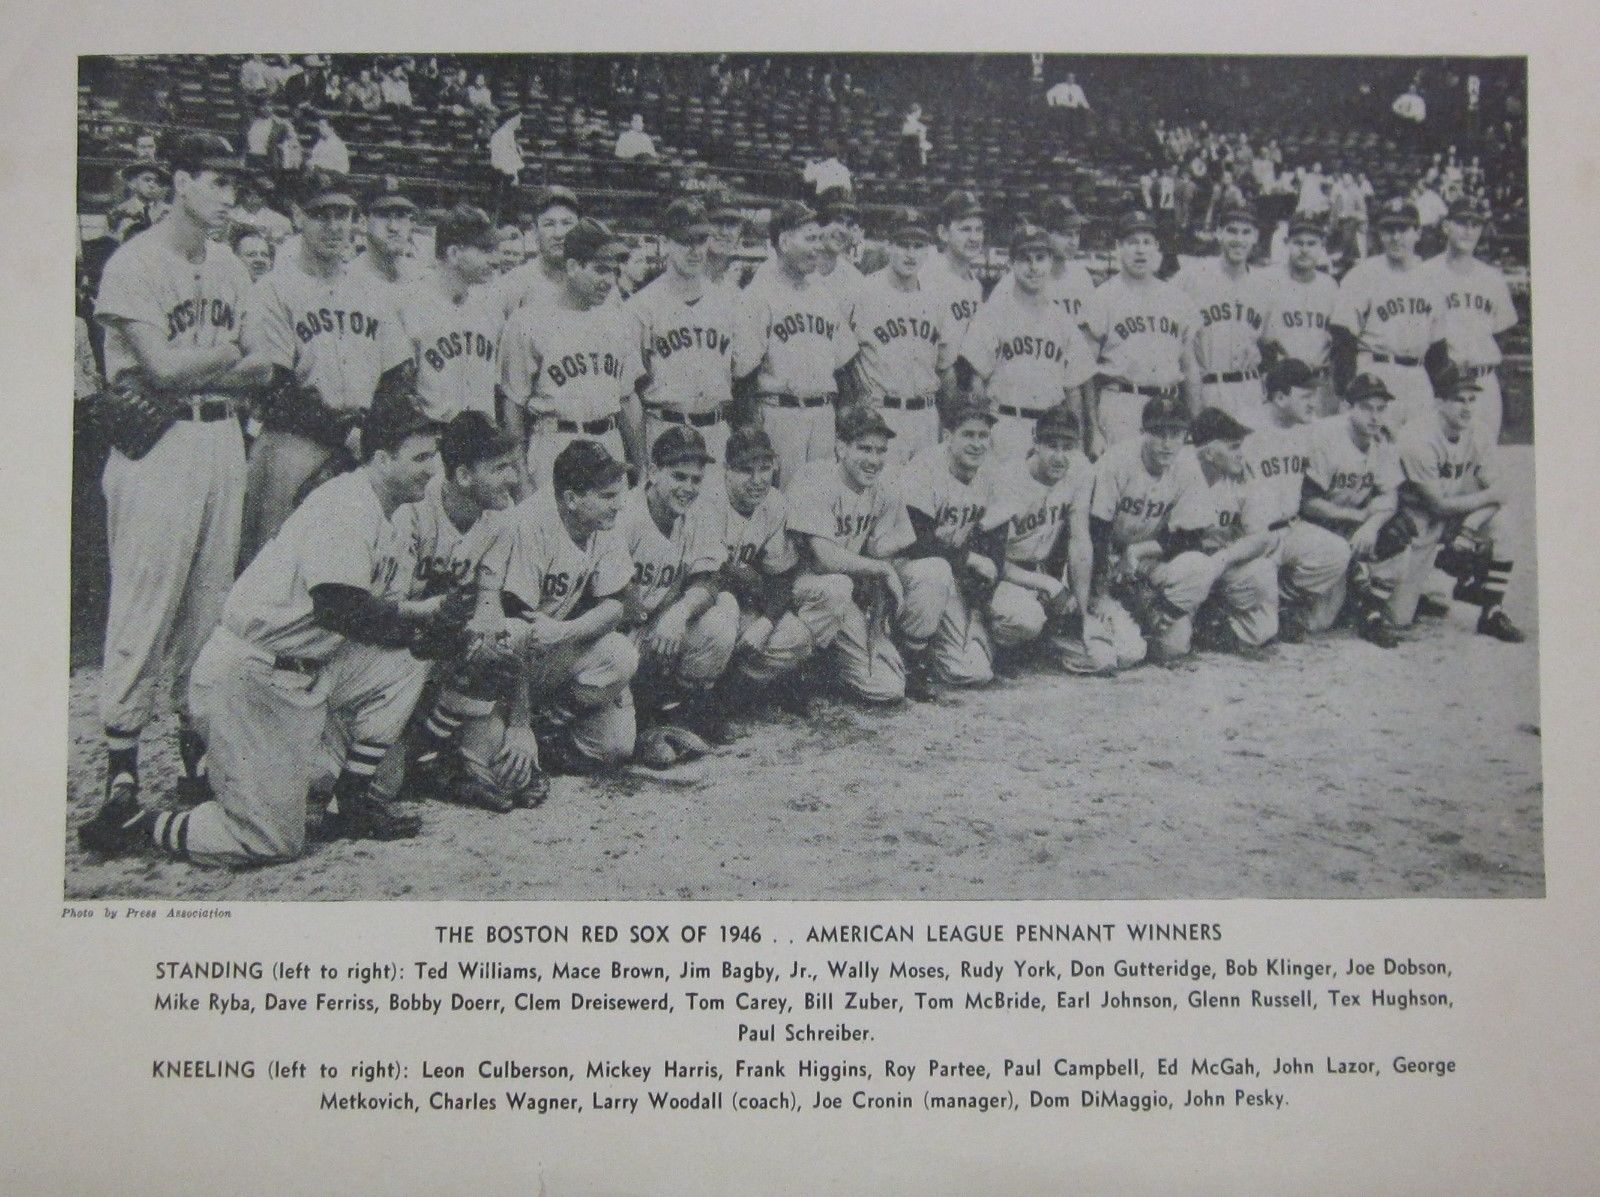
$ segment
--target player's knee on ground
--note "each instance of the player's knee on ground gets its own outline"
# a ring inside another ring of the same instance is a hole
[[[954,592],[954,578],[949,562],[941,557],[927,557],[918,559],[898,561],[895,567],[901,581],[905,597],[904,609],[897,616],[897,625],[902,636],[913,643],[927,643],[937,630],[939,621]]]
[[[1154,626],[1146,630],[1149,657],[1158,662],[1169,662],[1188,655],[1192,648],[1192,638],[1193,622],[1191,617],[1171,619],[1163,618]]]
[[[306,805],[303,793],[298,801],[271,805],[239,806],[231,810],[220,801],[207,802],[174,819],[168,829],[167,842],[159,846],[176,853],[181,846],[183,856],[196,863],[216,867],[281,863],[299,858],[304,852]]]
[[[968,613],[965,602],[959,594],[954,594],[944,614],[932,643],[932,661],[936,674],[944,684],[955,687],[969,687],[989,684],[993,679],[993,651],[982,613]]]
[[[991,604],[991,627],[994,643],[1000,647],[1013,647],[1027,643],[1037,638],[1042,632],[1046,622],[1045,611],[1032,591],[1002,581],[996,588]]]

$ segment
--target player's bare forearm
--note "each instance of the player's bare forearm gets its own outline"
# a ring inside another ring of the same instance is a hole
[[[1411,480],[1410,484],[1414,494],[1420,498],[1424,507],[1431,516],[1441,519],[1454,518],[1470,514],[1482,508],[1501,505],[1502,496],[1497,489],[1492,487],[1462,495],[1446,496],[1441,494],[1436,484],[1427,480]]]
[[[1301,514],[1312,521],[1326,526],[1330,524],[1343,528],[1351,528],[1359,526],[1368,518],[1368,510],[1347,507],[1336,503],[1326,498],[1308,495],[1302,498],[1301,507]]]
[[[856,553],[825,537],[806,537],[811,558],[820,574],[835,573],[857,578],[873,578],[883,576],[889,569],[888,563]]]
[[[1343,396],[1355,374],[1358,346],[1355,334],[1341,326],[1331,326],[1330,358],[1333,384],[1336,394]]]
[[[642,402],[637,394],[631,393],[622,399],[619,417],[626,453],[634,467],[636,481],[642,482],[646,474],[647,463],[644,420]]]
[[[566,640],[590,641],[617,629],[623,622],[626,612],[623,602],[619,598],[612,597],[601,600],[584,614],[565,622]]]
[[[1086,525],[1080,534],[1076,527],[1069,528],[1069,542],[1067,564],[1067,583],[1078,605],[1080,613],[1087,614],[1093,593],[1094,553]]]
[[[1039,593],[1047,599],[1053,598],[1062,590],[1062,583],[1045,573],[1027,568],[1008,561],[1001,576],[1004,580],[1020,587]]]
[[[182,394],[197,391],[210,385],[213,379],[242,360],[243,355],[237,344],[225,343],[207,347],[168,344],[160,333],[151,326],[132,321],[110,321],[122,330],[133,352],[140,375],[148,385],[159,390]]]
[[[276,367],[264,354],[260,352],[246,356],[238,362],[225,368],[221,372],[207,380],[206,386],[210,389],[232,394],[249,393],[266,388],[272,381]]]
[[[716,598],[715,592],[704,585],[691,585],[673,605],[676,616],[682,619],[686,625],[698,618],[714,605]]]
[[[525,410],[520,403],[509,399],[505,404],[505,429],[508,435],[525,453],[527,446],[527,422]]]

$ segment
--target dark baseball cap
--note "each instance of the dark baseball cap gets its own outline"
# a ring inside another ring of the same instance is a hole
[[[583,213],[583,208],[575,192],[565,186],[551,185],[536,190],[531,197],[529,203],[529,212],[536,218],[553,207],[564,206],[580,217]]]
[[[1026,220],[1021,220],[1012,230],[1008,245],[1011,256],[1017,256],[1030,249],[1040,249],[1048,251],[1051,246],[1050,236],[1045,228]]]
[[[1248,204],[1229,204],[1217,215],[1216,225],[1219,229],[1236,222],[1245,223],[1258,228],[1259,223],[1256,213]]]
[[[949,405],[943,414],[945,426],[953,431],[972,420],[980,420],[992,427],[998,420],[988,403],[972,395],[962,395]]]
[[[354,208],[359,207],[355,187],[348,175],[316,168],[304,172],[297,190],[296,201],[302,209],[308,211],[342,201],[344,205]]]
[[[817,195],[817,207],[822,223],[833,223],[842,218],[855,218],[860,210],[849,192],[842,187],[829,187]]]
[[[1076,413],[1071,410],[1065,403],[1059,403],[1047,409],[1035,422],[1034,433],[1034,441],[1045,442],[1065,440],[1077,441],[1081,432],[1080,423]]]
[[[780,203],[772,214],[769,225],[769,234],[774,245],[780,235],[819,220],[818,212],[805,203],[791,200]]]
[[[1118,222],[1118,239],[1126,238],[1140,232],[1158,233],[1158,226],[1154,214],[1144,208],[1135,208],[1124,214]]]
[[[1052,233],[1065,233],[1077,230],[1083,226],[1085,219],[1069,198],[1058,196],[1050,196],[1042,204],[1038,213],[1038,222]]]
[[[713,227],[705,206],[696,199],[680,198],[671,202],[662,214],[660,229],[662,235],[672,240],[684,243],[690,243],[710,235]]]
[[[376,393],[363,418],[362,429],[362,450],[367,457],[379,449],[395,450],[408,436],[421,432],[439,433],[440,425],[425,413],[417,396],[415,366],[410,366],[402,385],[382,388]]]
[[[1327,229],[1325,223],[1315,215],[1305,212],[1297,212],[1288,220],[1287,236],[1292,237],[1299,233],[1308,232],[1322,238],[1327,238]]]
[[[1359,403],[1369,399],[1380,398],[1387,402],[1393,400],[1393,394],[1382,379],[1371,373],[1363,373],[1356,376],[1346,387],[1345,401],[1351,404]]]
[[[944,226],[969,217],[982,217],[986,214],[984,207],[976,192],[969,190],[954,190],[945,196],[939,207],[939,223]]]
[[[857,403],[847,407],[839,413],[836,422],[836,432],[838,440],[847,444],[856,444],[866,436],[880,436],[886,439],[892,438],[896,435],[878,410],[866,403]]]
[[[1284,394],[1291,390],[1315,386],[1318,379],[1317,373],[1304,361],[1294,358],[1284,358],[1273,365],[1267,372],[1265,379],[1265,391],[1268,396]]]
[[[1176,396],[1168,395],[1161,395],[1149,399],[1143,407],[1141,417],[1141,428],[1145,431],[1153,431],[1164,428],[1175,428],[1187,430],[1190,424],[1190,415],[1183,401]]]
[[[688,426],[672,425],[662,432],[651,447],[650,457],[654,465],[664,468],[672,465],[685,463],[710,464],[716,460],[708,450],[704,437],[698,430]]]
[[[761,462],[772,463],[776,462],[776,455],[770,439],[764,430],[753,428],[740,428],[730,434],[725,449],[725,464],[731,468],[742,469],[751,467]]]
[[[609,247],[615,247],[618,258],[627,251],[623,239],[600,221],[590,218],[581,218],[566,235],[563,241],[563,254],[566,259],[585,263],[594,261]]]
[[[1487,203],[1475,197],[1461,196],[1451,202],[1448,208],[1446,218],[1452,221],[1486,223],[1491,219]]]
[[[498,249],[501,236],[488,213],[482,209],[466,203],[460,203],[444,213],[437,223],[435,233],[436,255],[442,257],[446,250],[454,246],[469,246],[491,253]],[[510,234],[520,236],[519,231],[512,229]]]
[[[720,186],[707,192],[705,202],[708,213],[713,222],[736,218],[742,221],[744,217],[743,207],[729,190]]]
[[[1228,442],[1242,441],[1248,435],[1250,430],[1227,412],[1215,407],[1207,407],[1197,414],[1189,425],[1191,442],[1197,447],[1219,441]]]
[[[374,181],[364,196],[363,210],[368,213],[399,212],[414,214],[418,211],[417,204],[405,194],[397,177],[390,175],[384,175]]]
[[[590,439],[576,439],[567,445],[556,457],[552,467],[552,484],[554,493],[558,496],[569,491],[588,493],[607,487],[626,477],[626,466],[613,457],[604,444]]]
[[[518,449],[517,440],[504,431],[485,413],[477,410],[467,410],[459,413],[444,426],[439,443],[440,455],[447,474],[452,473],[458,468],[473,466],[502,457]]]
[[[921,211],[914,207],[902,206],[892,209],[887,224],[886,239],[893,244],[932,243],[933,236],[929,223]]]
[[[207,170],[236,177],[243,174],[245,167],[243,160],[224,137],[210,133],[193,133],[181,137],[173,147],[169,156],[172,169],[193,175]]]
[[[1405,197],[1396,197],[1387,201],[1382,205],[1374,223],[1380,228],[1387,226],[1404,225],[1415,227],[1420,226],[1420,217],[1415,204]]]
[[[1476,393],[1482,390],[1481,382],[1468,371],[1463,369],[1455,362],[1447,360],[1433,372],[1431,379],[1432,388],[1436,397],[1446,398],[1465,393]]]

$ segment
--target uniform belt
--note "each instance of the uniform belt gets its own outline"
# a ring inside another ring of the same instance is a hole
[[[1468,376],[1475,379],[1484,377],[1495,373],[1497,367],[1494,365],[1479,365],[1475,366],[1465,367],[1465,371]]]
[[[710,427],[721,422],[724,417],[720,408],[705,412],[689,413],[652,403],[647,406],[648,414],[665,422],[700,428]]]
[[[1042,562],[1038,559],[1025,559],[1021,560],[1013,559],[1008,559],[1007,563],[1021,569],[1033,572],[1041,572]]]
[[[1392,355],[1380,353],[1369,353],[1368,355],[1373,362],[1381,364],[1387,364],[1391,363],[1405,367],[1414,367],[1422,364],[1421,359],[1412,356]]]
[[[882,397],[882,406],[887,409],[910,411],[918,411],[931,407],[935,402],[933,398],[918,396],[907,398],[902,398],[886,395]]]
[[[321,670],[324,663],[313,659],[286,655],[275,655],[272,660],[273,670],[278,671],[295,673],[314,678]]]
[[[595,436],[604,435],[617,427],[617,417],[613,415],[599,419],[586,421],[575,421],[557,417],[555,423],[558,431],[564,433],[584,433]]]
[[[829,404],[832,399],[832,395],[826,395],[804,398],[787,394],[764,394],[762,398],[771,401],[780,407],[791,408],[816,408]]]
[[[181,420],[192,420],[202,422],[213,422],[226,419],[235,414],[233,404],[228,399],[191,399],[181,401],[175,417]]]
[[[1169,384],[1165,386],[1141,385],[1135,385],[1120,378],[1106,377],[1104,385],[1108,389],[1150,397],[1159,397],[1176,396],[1178,389],[1178,384]]]
[[[1246,370],[1203,374],[1201,380],[1203,384],[1229,384],[1255,380],[1261,377],[1260,369],[1250,369]]]
[[[1268,531],[1279,531],[1287,528],[1298,522],[1299,516],[1291,516],[1275,521],[1269,525]]]
[[[1004,404],[998,404],[995,410],[999,415],[1030,420],[1037,420],[1046,414],[1049,409],[1041,408],[1028,408]]]

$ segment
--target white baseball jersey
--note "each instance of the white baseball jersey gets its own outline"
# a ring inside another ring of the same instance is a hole
[[[248,304],[252,298],[252,284],[242,263],[225,247],[206,241],[202,260],[195,264],[169,249],[159,233],[140,232],[113,253],[103,271],[95,303],[96,318],[105,326],[104,359],[107,379],[111,382],[136,369],[137,361],[122,324],[143,324],[155,329],[170,343],[198,349],[240,343]]]
[[[1221,475],[1209,481],[1197,467],[1191,485],[1184,487],[1175,502],[1169,518],[1169,527],[1174,531],[1200,533],[1203,552],[1215,552],[1240,539],[1249,527],[1263,529],[1266,525],[1260,514],[1262,497],[1248,479],[1236,479]]]
[[[966,544],[991,511],[999,514],[994,475],[981,469],[970,482],[963,482],[952,474],[947,445],[936,444],[922,451],[906,465],[899,478],[900,498],[906,507],[929,517],[934,521],[936,538],[948,547],[959,548]]]
[[[459,298],[450,294],[437,275],[398,290],[398,314],[417,366],[418,391],[424,412],[432,419],[445,423],[462,411],[473,410],[495,417],[495,386],[498,379],[497,343],[503,325],[498,310],[483,287],[471,287]]]
[[[638,487],[629,493],[618,516],[616,530],[630,553],[633,564],[632,578],[637,599],[645,613],[653,614],[681,596],[690,577],[718,570],[725,559],[725,550],[705,512],[705,507],[697,501],[684,516],[675,517],[670,532],[663,534],[650,511],[645,487]]]
[[[1503,356],[1494,336],[1512,328],[1518,319],[1506,277],[1497,267],[1476,258],[1466,259],[1463,270],[1451,265],[1447,254],[1441,254],[1425,262],[1424,267],[1431,275],[1442,305],[1439,311],[1438,332],[1448,342],[1450,359],[1464,366],[1490,366],[1500,363]]]
[[[564,286],[564,271],[553,278],[544,271],[541,258],[536,256],[500,274],[486,284],[490,302],[499,310],[502,324],[526,303],[542,306],[553,302]]]
[[[1386,255],[1379,254],[1357,263],[1341,281],[1330,322],[1355,334],[1360,351],[1393,356],[1415,357],[1420,362],[1429,345],[1439,337],[1437,321],[1442,302],[1434,275],[1417,259],[1404,268],[1392,267]]]
[[[1263,339],[1278,345],[1288,357],[1294,358],[1317,370],[1327,367],[1330,359],[1331,335],[1329,328],[1339,286],[1330,275],[1318,270],[1308,282],[1300,282],[1291,275],[1286,267],[1275,266],[1260,272],[1267,294],[1268,316]]]
[[[848,315],[855,303],[865,277],[857,267],[847,259],[839,257],[831,273],[825,274],[819,273],[813,276],[818,284],[833,294],[840,311]]]
[[[344,644],[344,637],[315,622],[310,591],[318,585],[331,584],[358,588],[385,600],[405,599],[412,577],[404,567],[411,549],[396,524],[385,515],[367,470],[341,474],[314,490],[288,518],[276,536],[264,546],[235,583],[224,606],[223,625],[236,636],[273,654],[326,661]]]
[[[1197,362],[1204,374],[1257,370],[1261,364],[1260,341],[1266,327],[1270,304],[1262,273],[1246,267],[1239,276],[1230,276],[1220,258],[1208,258],[1185,267],[1174,281],[1198,306],[1200,322],[1193,339]]]
[[[1201,320],[1194,300],[1173,284],[1154,278],[1133,282],[1120,272],[1107,279],[1097,290],[1099,305],[1091,314],[1090,333],[1099,350],[1099,373],[1139,386],[1172,386],[1183,381],[1183,355]]]
[[[516,404],[532,414],[585,422],[618,415],[624,397],[631,394],[644,371],[635,327],[619,308],[603,306],[581,311],[550,305],[525,304],[514,313],[504,328],[499,346],[500,382],[508,403]]]
[[[1261,493],[1262,501],[1259,511],[1265,527],[1296,518],[1299,514],[1304,478],[1310,455],[1311,424],[1286,427],[1268,426],[1254,432],[1244,441],[1243,450],[1253,486]]]
[[[458,528],[443,504],[443,477],[436,476],[429,482],[422,500],[399,507],[392,518],[408,548],[411,571],[407,598],[432,597],[473,581],[478,562],[462,554],[469,533],[481,523],[495,520],[502,513],[486,511],[466,529]],[[481,533],[473,543],[475,548],[485,543]]]
[[[697,505],[705,508],[703,515],[708,527],[723,547],[725,562],[742,564],[776,576],[785,573],[798,565],[799,559],[789,533],[790,510],[784,494],[774,487],[748,516],[741,515],[732,505],[720,483],[712,483],[703,494]]]
[[[1446,434],[1441,419],[1414,419],[1400,434],[1397,447],[1401,470],[1406,480],[1430,480],[1444,498],[1475,493],[1491,485],[1491,476],[1485,448],[1478,437],[1463,432],[1454,441]],[[1406,501],[1406,492],[1402,489],[1402,505],[1420,510],[1420,504]]]
[[[796,284],[773,260],[762,266],[740,296],[738,345],[748,357],[735,363],[735,374],[741,377],[754,368],[757,391],[766,394],[785,394],[807,399],[837,393],[834,372],[849,363],[857,345],[833,291],[821,285],[813,275]]]
[[[817,462],[810,464],[789,497],[789,527],[796,533],[827,539],[850,552],[879,559],[889,558],[909,547],[915,539],[903,501],[889,488],[878,483],[857,491],[847,481],[837,463]]]
[[[581,600],[603,600],[620,594],[631,581],[633,570],[627,547],[615,529],[596,531],[583,546],[574,542],[562,520],[555,497],[543,489],[500,516],[475,528],[457,552],[478,562],[479,592],[498,593],[505,611],[525,617],[536,612],[557,620],[570,617]]]
[[[940,369],[951,369],[967,328],[983,303],[983,288],[980,278],[957,274],[944,253],[936,253],[925,264],[919,275],[921,285],[939,299],[948,320],[944,330],[945,338],[939,364]]]
[[[1033,476],[1027,460],[1004,463],[999,469],[996,484],[1001,506],[1009,513],[1007,560],[1031,566],[1044,562],[1056,548],[1059,538],[1066,532],[1073,511],[1085,511],[1092,498],[1094,467],[1082,452],[1072,451],[1067,471],[1055,484],[1047,486]]]
[[[1071,355],[1087,353],[1087,345],[1065,308],[1045,297],[1033,302],[1024,301],[1013,287],[999,288],[981,308],[964,335],[959,354],[985,383],[989,401],[1026,410],[1042,410],[1063,402],[1070,377],[1085,377],[1083,361]]]
[[[1197,461],[1189,450],[1180,452],[1165,472],[1158,476],[1151,473],[1144,463],[1142,437],[1111,445],[1096,463],[1091,502],[1091,517],[1111,523],[1113,544],[1119,549],[1158,538],[1166,527],[1176,504],[1187,489],[1203,484]]]
[[[692,414],[716,411],[731,400],[731,384],[735,359],[749,360],[749,352],[735,353],[735,338],[741,331],[736,314],[737,292],[707,283],[698,299],[687,300],[665,273],[633,296],[622,309],[635,327],[647,380],[641,396],[646,403]]]
[[[938,362],[949,318],[947,308],[933,291],[919,282],[915,290],[906,291],[894,286],[892,272],[886,268],[864,278],[850,314],[850,326],[859,347],[853,365],[854,374],[864,393],[874,401],[886,396],[901,399],[934,396],[938,389]]]
[[[1099,301],[1097,287],[1088,269],[1079,261],[1062,262],[1059,272],[1053,275],[1048,285],[1051,298],[1066,311],[1073,321],[1075,334],[1080,343],[1069,354],[1069,360],[1077,364],[1068,374],[1068,386],[1080,386],[1098,373],[1097,350],[1090,338],[1089,328],[1094,324],[1094,310]],[[1008,275],[997,286],[1015,288],[1014,276]]]
[[[1396,492],[1402,477],[1396,445],[1387,435],[1380,434],[1363,450],[1354,443],[1349,417],[1340,413],[1312,423],[1309,439],[1309,456],[1305,477],[1322,492],[1322,497],[1339,506],[1357,510],[1364,509],[1377,494]]]
[[[410,358],[412,351],[392,302],[394,287],[385,284],[377,289],[346,267],[330,280],[307,275],[296,257],[285,257],[257,283],[245,339],[247,349],[263,351],[270,362],[292,369],[301,385],[316,387],[325,403],[336,410],[348,411],[368,408],[379,379],[388,370]]]

